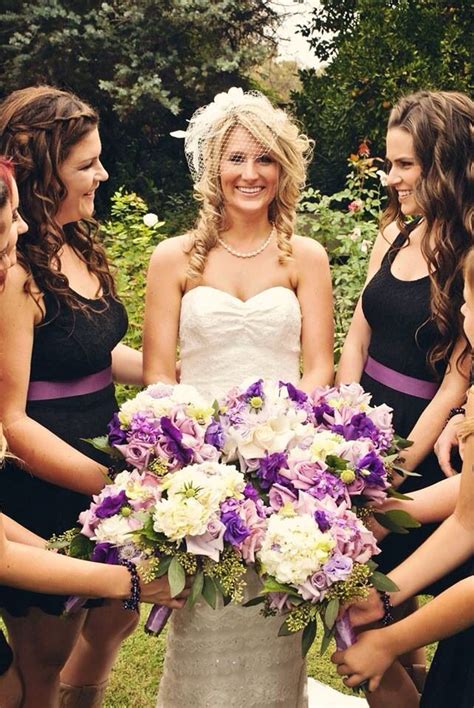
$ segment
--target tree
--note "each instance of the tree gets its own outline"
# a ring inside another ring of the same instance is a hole
[[[168,136],[171,130],[185,127],[185,121],[198,106],[209,101],[218,92],[234,84],[246,85],[246,71],[274,49],[273,31],[278,17],[264,0],[242,0],[238,3],[227,0],[124,0],[44,0],[40,3],[29,0],[0,0],[0,60],[5,78],[1,90],[4,95],[17,88],[37,83],[49,83],[72,90],[100,110],[105,161],[112,175],[108,193],[122,183],[155,201],[157,196],[189,187],[182,157],[182,144]]]
[[[422,89],[469,91],[472,86],[472,36],[470,32],[470,2],[463,0],[444,2],[440,0],[392,0],[385,2],[374,0],[322,0],[319,8],[314,10],[310,23],[300,31],[309,39],[317,58],[328,63],[324,71],[305,70],[301,72],[302,90],[293,95],[296,112],[305,125],[308,132],[316,141],[316,157],[313,163],[311,181],[326,193],[339,189],[343,183],[347,156],[355,151],[360,140],[370,139],[373,154],[383,154],[385,129],[390,109],[401,95]]]

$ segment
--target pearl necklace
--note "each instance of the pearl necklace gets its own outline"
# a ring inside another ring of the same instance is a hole
[[[219,244],[232,255],[241,258],[251,258],[256,256],[263,252],[270,242],[275,233],[275,228],[276,227],[272,226],[272,230],[267,238],[259,248],[253,251],[248,252],[244,253],[238,251],[234,249],[230,246],[224,241],[220,238],[217,239]]]

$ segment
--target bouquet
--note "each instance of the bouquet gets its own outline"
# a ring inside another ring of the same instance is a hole
[[[219,602],[242,601],[247,564],[255,562],[255,553],[260,549],[264,534],[267,512],[251,485],[246,484],[243,474],[234,466],[209,461],[186,466],[160,477],[148,471],[123,471],[93,499],[89,509],[81,513],[79,518],[80,528],[69,532],[55,545],[66,545],[70,555],[106,563],[119,563],[125,559],[134,562],[147,582],[167,574],[172,597],[179,595],[185,587],[187,575],[194,577],[188,602],[192,606],[201,595],[213,608]],[[148,631],[159,633],[171,611],[157,605],[152,611],[147,623]]]
[[[347,646],[351,642],[350,631],[345,620],[336,623],[341,604],[367,595],[372,585],[381,589],[396,589],[382,574],[376,572],[372,557],[380,552],[373,535],[350,509],[346,501],[337,502],[328,495],[320,499],[300,490],[296,499],[285,503],[269,517],[267,531],[261,549],[257,554],[263,585],[262,596],[251,601],[251,605],[264,602],[264,614],[285,613],[285,619],[280,630],[280,636],[303,630],[302,646],[304,656],[315,639],[318,615],[322,620],[324,629],[321,651],[325,650],[331,638],[337,631]]]
[[[123,404],[113,418],[108,427],[108,436],[89,440],[95,447],[112,455],[116,460],[120,460],[130,469],[153,472],[158,475],[163,475],[190,464],[218,460],[223,442],[222,430],[219,421],[215,420],[213,405],[202,397],[193,386],[184,385],[153,384]]]

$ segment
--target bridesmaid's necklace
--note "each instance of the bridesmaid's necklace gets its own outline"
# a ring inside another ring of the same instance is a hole
[[[267,238],[259,248],[253,251],[245,252],[245,253],[235,250],[219,237],[217,239],[219,244],[227,251],[232,255],[241,258],[251,258],[256,256],[263,252],[270,242],[272,238],[275,233],[275,228],[273,224],[271,231]]]

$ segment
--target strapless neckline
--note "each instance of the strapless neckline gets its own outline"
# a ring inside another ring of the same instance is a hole
[[[286,291],[299,302],[296,293],[291,289],[285,286],[272,286],[260,291],[254,295],[244,300],[222,289],[206,285],[199,285],[185,292],[181,300],[183,300],[192,293],[201,289],[205,289],[214,291],[228,297],[229,298],[244,306],[257,299],[275,290],[281,290]]]

